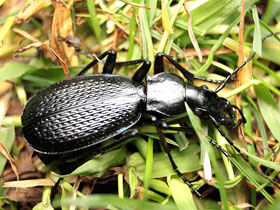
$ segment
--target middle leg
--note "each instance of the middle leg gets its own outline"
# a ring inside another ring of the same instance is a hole
[[[122,66],[134,65],[137,64],[142,63],[141,67],[138,69],[132,78],[133,81],[140,83],[146,76],[150,68],[151,64],[152,63],[148,60],[144,59],[137,59],[139,60],[134,60],[121,62],[117,62],[116,64]]]

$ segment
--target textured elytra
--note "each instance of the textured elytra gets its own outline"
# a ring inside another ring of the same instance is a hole
[[[46,154],[57,154],[74,151],[97,144],[119,134],[133,125],[140,119],[143,105],[145,98],[143,87],[139,84],[126,77],[118,75],[93,75],[78,77],[56,83],[40,91],[27,102],[22,115],[23,133],[28,143],[38,152]]]

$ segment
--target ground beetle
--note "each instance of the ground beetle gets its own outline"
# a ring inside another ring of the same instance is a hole
[[[201,195],[181,173],[174,162],[162,131],[164,129],[182,131],[186,131],[185,127],[170,127],[165,120],[166,117],[173,117],[181,115],[186,111],[184,102],[186,102],[192,110],[199,118],[210,120],[220,133],[228,142],[253,168],[257,170],[224,133],[220,128],[220,124],[235,127],[246,121],[240,109],[224,98],[218,96],[217,94],[225,85],[228,80],[243,66],[254,57],[255,53],[222,82],[214,92],[204,85],[200,87],[195,86],[191,83],[186,84],[182,78],[176,74],[164,72],[163,60],[166,59],[180,71],[187,80],[191,82],[195,79],[213,82],[217,81],[196,77],[167,55],[163,53],[158,53],[155,58],[154,76],[146,76],[151,65],[150,61],[142,59],[117,63],[123,65],[143,64],[134,75],[132,79],[124,76],[112,74],[116,61],[116,52],[111,50],[104,53],[85,67],[76,77],[58,82],[43,89],[29,99],[22,112],[22,130],[25,138],[30,145],[38,154],[44,163],[48,164],[58,160],[75,158],[78,165],[89,159],[95,153],[99,153],[128,138],[138,134],[137,130],[132,128],[142,117],[156,125],[162,147],[168,156],[173,168],[182,179],[199,196]],[[81,76],[86,72],[106,56],[102,75],[95,75]],[[235,116],[233,108],[240,112],[241,118],[234,124]],[[229,155],[216,143],[209,139],[211,143],[227,156]],[[64,172],[69,172],[74,168],[68,165],[64,168]],[[277,185],[274,181],[269,179],[266,175],[258,171],[263,176]],[[70,163],[76,166],[74,161]],[[111,137],[115,137],[112,142]]]

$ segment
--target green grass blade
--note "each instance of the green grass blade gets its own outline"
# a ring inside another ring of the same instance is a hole
[[[280,65],[279,55],[280,53],[280,41],[274,41],[275,39],[273,38],[274,40],[266,40],[263,44],[263,58],[270,61],[274,62],[276,64]]]
[[[261,164],[270,168],[273,169],[280,171],[280,163],[278,162],[269,161],[262,158],[260,158],[256,156],[251,154],[245,150],[241,148],[240,149],[242,152],[243,153],[245,154],[255,161],[261,163]]]
[[[146,59],[150,60],[152,63],[152,65],[150,69],[153,69],[154,54],[153,49],[154,51],[153,45],[150,29],[147,17],[146,9],[142,8],[139,8],[139,16],[140,20],[141,34],[143,49],[143,57]],[[146,1],[142,0],[139,2],[143,5],[146,3],[144,2]]]
[[[0,142],[5,145],[5,146],[10,153],[11,150],[14,142],[15,136],[15,128],[12,126],[8,127],[1,127],[0,130]],[[0,175],[2,175],[4,167],[5,167],[7,160],[3,155],[0,155]]]
[[[150,8],[149,13],[149,26],[152,27],[153,23],[157,8],[157,1],[149,0],[149,4]]]
[[[262,63],[258,61],[254,60],[256,61],[253,61],[254,65],[258,67],[268,74],[280,84],[280,76],[274,71]]]
[[[250,182],[254,184],[259,191],[267,198],[269,202],[274,203],[274,199],[270,196],[266,190],[264,190],[256,180],[256,176],[264,180],[264,178],[262,177],[250,167],[248,167],[248,163],[247,165],[238,154],[234,153],[234,158],[230,157],[230,159],[232,162],[238,169]]]
[[[202,168],[199,161],[199,155],[198,157],[199,150],[199,146],[195,144],[190,144],[186,150],[180,151],[176,149],[171,150],[171,154],[176,164],[181,172],[184,173],[196,171],[201,169]],[[165,153],[155,153],[154,156],[153,162],[153,166],[151,178],[156,178],[165,177],[171,175],[175,175],[176,173],[173,169],[170,163],[168,158]],[[135,167],[137,172],[139,176],[139,178],[143,179],[145,171],[145,164],[143,158],[138,154],[140,153],[134,153],[133,155],[129,157],[128,161],[129,163],[128,164]]]
[[[269,204],[271,205],[267,205],[262,209],[269,210],[279,210],[280,208],[280,198],[278,197],[274,205]]]
[[[271,20],[271,13],[273,9],[273,6],[275,6],[274,4],[278,1],[270,0],[266,1],[268,2],[266,6],[267,7],[265,13],[263,17],[263,21],[267,24],[269,24],[269,23]]]
[[[51,204],[51,201],[50,200],[52,187],[48,186],[45,186],[43,191],[42,202],[39,203],[35,205],[32,209],[33,210],[54,210],[54,209]]]
[[[121,173],[119,174],[118,175],[118,194],[120,198],[123,198],[124,196],[124,191],[123,178],[123,174]]]
[[[273,97],[269,91],[263,84],[259,84],[259,85],[254,86],[257,98],[257,101],[264,119],[267,125],[275,138],[279,140],[280,138],[280,120],[279,122],[280,116],[280,112],[276,103]]]
[[[165,30],[162,37],[161,41],[158,48],[158,52],[164,52],[165,47],[168,40],[171,32],[165,28]],[[176,11],[175,9],[174,13],[171,18],[170,23],[169,23],[167,28],[171,28],[173,25],[180,10],[180,9],[185,1],[184,0],[180,0],[178,4],[176,6]],[[163,18],[167,19],[168,17],[163,16],[162,18]],[[166,20],[165,22],[167,22]]]
[[[129,33],[129,47],[127,55],[127,60],[131,60],[133,52],[134,46],[135,41],[134,43],[134,41],[136,29],[136,12],[138,12],[138,8],[134,7],[133,10],[130,24]],[[139,0],[134,0],[135,3],[139,3]]]
[[[136,191],[136,187],[138,183],[138,180],[135,169],[134,167],[130,167],[128,170],[129,181],[130,193],[130,198],[131,198],[135,195]]]
[[[30,65],[24,62],[6,62],[4,66],[0,68],[0,81],[2,81],[19,78],[27,72],[33,69]]]
[[[179,210],[196,210],[197,208],[194,202],[194,200],[191,192],[188,186],[176,175],[177,176],[171,176],[170,180],[169,178],[168,180],[168,184],[172,193],[173,198],[175,201],[176,205],[177,205]]]
[[[151,179],[150,182],[150,187],[158,192],[163,193],[167,195],[171,195],[171,191],[167,184],[165,182],[158,179]]]
[[[74,204],[80,207],[86,206],[90,208],[105,208],[109,205],[112,205],[117,207],[121,209],[127,208],[127,207],[140,210],[178,210],[178,209],[174,204],[170,204],[162,205],[157,203],[145,201],[136,200],[125,198],[121,199],[116,195],[102,194],[97,194],[89,196],[85,198],[78,198],[75,200],[70,199],[65,199],[62,204]],[[60,207],[59,203],[55,202],[57,203],[54,203],[54,207]]]
[[[226,31],[225,32],[218,40],[213,47],[212,47],[207,59],[206,63],[197,71],[195,73],[196,76],[199,76],[203,74],[207,71],[211,64],[213,60],[214,56],[215,53],[222,44],[226,38],[229,34],[233,26],[238,23],[238,20],[232,23],[232,24],[228,26]]]
[[[98,177],[100,177],[111,167],[119,164],[125,159],[126,155],[126,150],[123,146],[122,148],[106,153],[96,158],[90,160],[85,163],[72,172],[71,174],[62,176],[63,177],[71,176],[76,175],[88,175]]]
[[[100,25],[98,21],[96,13],[95,2],[91,0],[87,0],[88,11],[89,11],[90,16],[90,20],[92,29],[95,34],[97,39],[99,42],[101,46],[102,49],[101,41],[102,39],[101,34],[101,30]]]
[[[196,1],[190,8],[192,16],[193,24],[198,29],[194,31],[197,32],[201,31],[200,36],[208,32],[212,29],[220,24],[224,24],[227,25],[237,21],[238,23],[240,14],[240,1],[236,0],[209,0],[207,1]],[[247,11],[257,0],[245,0],[245,11]],[[187,22],[187,17],[182,18]]]
[[[10,30],[14,23],[15,17],[16,16],[11,16],[7,18],[3,26],[1,27],[0,32],[0,42],[4,42],[3,41],[6,37],[10,31]]]
[[[255,52],[262,57],[262,39],[260,27],[258,14],[256,6],[254,5],[252,8],[253,19],[255,24],[254,33],[253,47],[253,51]]]
[[[147,152],[145,168],[144,183],[144,190],[145,188],[144,196],[144,200],[146,197],[146,192],[149,188],[150,182],[153,166],[153,139],[151,138],[148,139]]]
[[[252,106],[253,112],[259,128],[263,143],[263,147],[267,147],[268,143],[267,142],[267,136],[265,127],[262,119],[257,106],[255,103],[250,97],[247,93],[244,93],[244,94],[246,98]],[[265,149],[264,153],[266,154],[267,152]]]

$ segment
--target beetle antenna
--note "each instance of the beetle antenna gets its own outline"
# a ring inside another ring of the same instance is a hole
[[[238,67],[229,75],[227,77],[217,88],[215,91],[217,93],[224,88],[226,84],[231,77],[235,74],[245,65],[251,60],[253,59],[256,54],[256,52],[252,52],[254,53],[247,59]],[[263,37],[262,39],[262,43],[268,38],[272,36],[276,36],[276,35],[280,34],[280,32],[275,32]]]
[[[235,146],[233,142],[229,139],[221,129],[219,125],[215,119],[215,118],[210,115],[210,118],[216,128],[219,132],[234,149],[242,158],[245,162],[249,164],[253,170],[254,170],[263,177],[268,180],[273,184],[279,189],[280,189],[280,187],[278,183],[273,180],[268,176],[262,172],[257,169],[248,159],[248,157],[243,154],[239,148]]]

